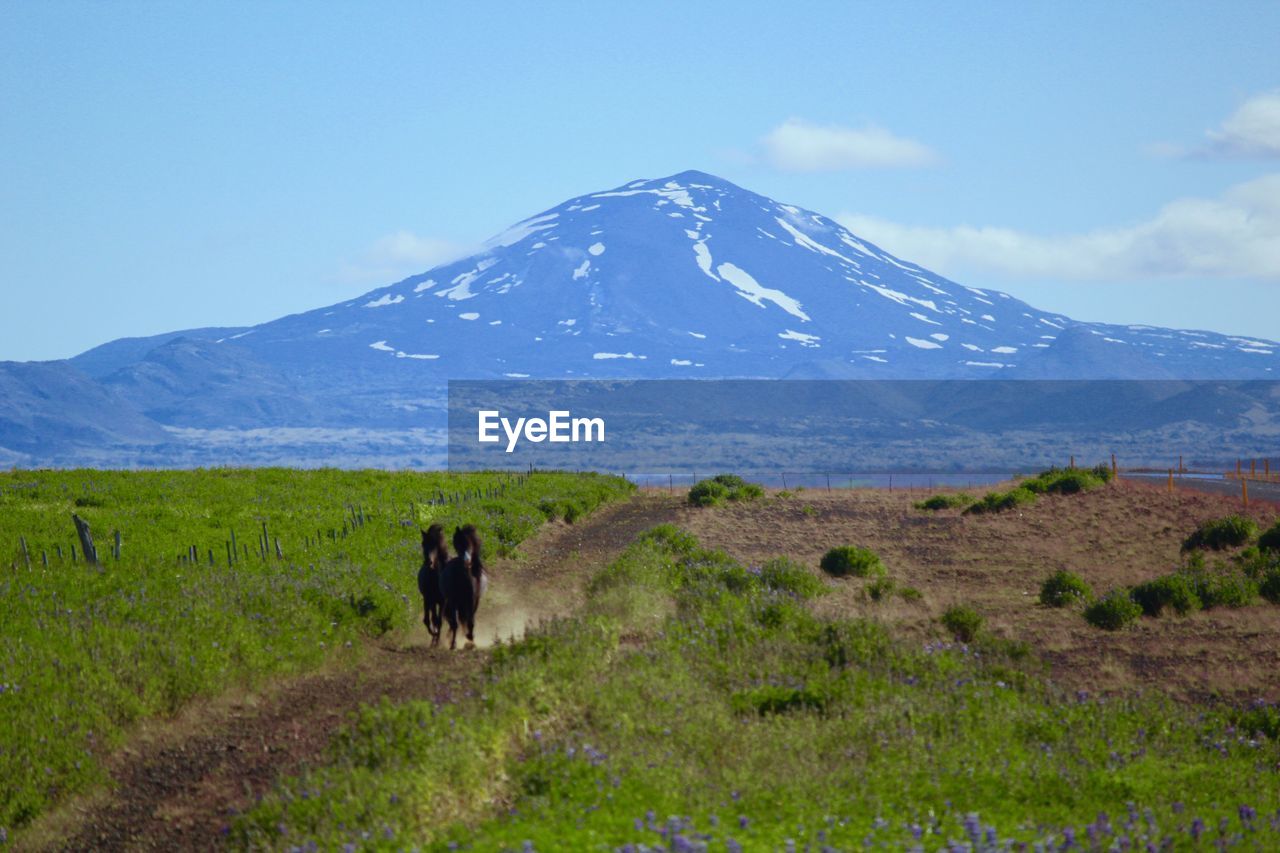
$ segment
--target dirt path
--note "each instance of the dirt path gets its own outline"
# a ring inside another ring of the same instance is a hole
[[[646,494],[602,509],[575,525],[550,524],[523,546],[520,560],[494,560],[491,586],[479,612],[476,649],[453,651],[429,647],[424,629],[367,643],[361,654],[325,670],[272,685],[262,692],[229,694],[208,702],[196,702],[174,719],[142,725],[129,745],[108,762],[114,789],[80,797],[44,817],[19,840],[19,850],[167,850],[216,847],[231,816],[252,804],[279,776],[294,773],[321,758],[332,734],[363,704],[381,700],[447,702],[469,694],[493,637],[510,637],[536,621],[571,611],[581,601],[581,585],[591,571],[613,559],[637,534],[678,514],[679,501],[665,496]]]

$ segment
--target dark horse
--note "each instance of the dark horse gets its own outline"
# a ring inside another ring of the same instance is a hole
[[[487,586],[487,576],[481,559],[481,544],[474,524],[455,529],[452,539],[456,556],[446,562],[440,574],[440,588],[443,598],[443,614],[451,629],[451,639],[450,648],[456,648],[456,635],[459,622],[464,626],[466,639],[474,642],[475,615],[482,595]]]
[[[418,573],[418,587],[423,599],[423,621],[432,639],[433,646],[438,644],[442,626],[443,597],[441,583],[441,572],[449,557],[443,526],[439,524],[432,524],[427,530],[422,532],[423,561]]]

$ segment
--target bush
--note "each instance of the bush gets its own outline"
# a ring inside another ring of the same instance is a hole
[[[925,500],[912,504],[916,509],[936,511],[946,509],[966,507],[974,503],[975,498],[965,493],[956,493],[949,495],[935,495]]]
[[[760,485],[748,482],[738,475],[728,474],[721,474],[709,479],[700,481],[691,488],[688,497],[688,503],[697,506],[712,506],[718,504],[721,500],[738,501],[754,500],[764,495],[764,490]]]
[[[802,565],[785,557],[779,557],[765,563],[760,570],[761,581],[767,588],[790,593],[801,599],[811,598],[826,593],[826,588],[822,581]]]
[[[1258,541],[1258,546],[1261,550],[1268,551],[1280,552],[1280,521],[1277,521],[1273,526],[1259,536]]]
[[[1272,569],[1261,578],[1258,584],[1258,590],[1262,597],[1273,604],[1280,604],[1280,569]]]
[[[975,640],[982,628],[984,620],[977,612],[967,605],[954,605],[945,611],[940,620],[941,624],[948,630],[957,641],[968,643]]]
[[[1069,571],[1059,570],[1046,579],[1042,585],[1039,596],[1040,604],[1052,607],[1063,607],[1078,604],[1086,604],[1094,598],[1091,588],[1081,577]]]
[[[1259,592],[1258,584],[1242,573],[1226,571],[1209,571],[1199,570],[1182,573],[1205,609],[1222,606],[1233,608],[1243,607],[1253,603]]]
[[[1182,551],[1207,548],[1217,550],[1246,545],[1258,532],[1258,525],[1253,519],[1237,515],[1233,515],[1203,522],[1182,544]]]
[[[1096,473],[1096,469],[1091,470],[1072,468],[1070,469],[1050,469],[1022,483],[1021,487],[1038,494],[1076,494],[1099,486],[1107,481]]]
[[[1181,616],[1201,608],[1202,602],[1194,587],[1185,574],[1173,574],[1148,581],[1133,588],[1131,596],[1147,616],[1158,617],[1165,607],[1169,607]]]
[[[995,492],[989,493],[966,509],[964,514],[980,514],[1001,512],[1032,502],[1036,499],[1036,494],[1030,490],[1020,486],[1007,492]]]
[[[860,577],[882,577],[886,575],[886,569],[877,554],[869,549],[853,546],[840,546],[829,550],[821,559],[820,568],[828,574],[837,577],[851,576]]]
[[[691,505],[703,507],[715,505],[726,499],[730,490],[722,484],[713,480],[704,480],[695,484],[688,493],[688,501]]]
[[[1106,630],[1119,630],[1134,622],[1143,612],[1142,607],[1131,598],[1128,589],[1118,589],[1111,592],[1101,599],[1087,607],[1084,612],[1085,619],[1093,626]]]

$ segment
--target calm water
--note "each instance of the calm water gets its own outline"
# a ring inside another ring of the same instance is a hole
[[[941,488],[980,488],[1007,481],[1015,476],[1014,472],[899,472],[895,473],[846,473],[842,474],[776,473],[744,475],[747,480],[772,488],[840,489],[861,488],[907,488],[918,489]],[[709,474],[627,474],[628,478],[642,487],[688,488],[699,479],[713,475]]]

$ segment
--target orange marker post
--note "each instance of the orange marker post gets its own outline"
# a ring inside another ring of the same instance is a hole
[[[1242,500],[1244,508],[1248,508],[1248,495],[1247,480],[1241,480],[1242,488]]]
[[[1173,469],[1169,469],[1168,474],[1168,492],[1172,493],[1174,488],[1173,481]]]

